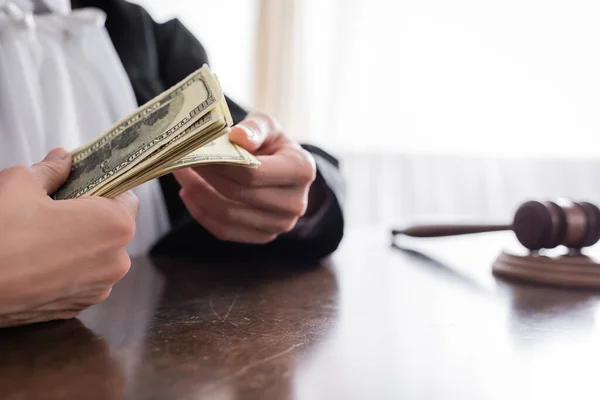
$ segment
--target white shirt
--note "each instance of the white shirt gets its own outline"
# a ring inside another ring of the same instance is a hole
[[[99,9],[70,10],[70,0],[43,0],[53,13],[33,14],[35,3],[31,0],[0,0],[0,169],[19,164],[30,165],[44,158],[49,150],[58,146],[71,150],[92,140],[138,107],[131,84],[104,26],[106,15]],[[170,228],[167,214],[159,183],[155,180],[133,189],[141,203],[138,217],[136,234],[128,248],[131,255],[143,254]]]

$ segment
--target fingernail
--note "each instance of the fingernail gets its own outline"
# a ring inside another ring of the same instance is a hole
[[[245,132],[248,139],[251,140],[256,136],[256,132],[251,127],[244,125],[240,125],[240,126],[244,131]]]
[[[120,195],[123,199],[124,201],[133,206],[137,208],[139,208],[140,204],[140,200],[138,196],[131,190],[124,192]]]
[[[49,152],[46,158],[48,160],[53,161],[57,161],[66,160],[71,155],[64,148],[60,147],[56,148]]]

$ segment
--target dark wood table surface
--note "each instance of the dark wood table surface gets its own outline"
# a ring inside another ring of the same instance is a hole
[[[398,240],[398,248],[391,245],[387,226],[377,229],[349,230],[337,254],[321,265],[300,266],[284,263],[198,262],[136,258],[129,274],[115,287],[109,299],[83,313],[78,319],[0,330],[0,399],[15,399],[299,399],[600,399],[600,295],[596,292],[537,287],[493,277],[490,264],[503,248],[514,246],[512,234],[502,233],[441,239]]]

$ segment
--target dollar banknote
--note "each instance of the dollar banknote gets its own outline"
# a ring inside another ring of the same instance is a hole
[[[56,199],[71,199],[86,195],[112,197],[143,183],[179,169],[209,163],[224,163],[248,167],[256,167],[260,164],[256,158],[238,146],[230,142],[227,135],[233,123],[227,104],[217,77],[204,64],[204,66],[115,124],[106,132],[91,142],[72,151],[73,164],[71,172],[65,184],[52,196]]]

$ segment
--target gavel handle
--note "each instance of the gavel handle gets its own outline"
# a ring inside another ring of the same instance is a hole
[[[416,225],[400,230],[392,230],[392,235],[404,235],[414,237],[419,237],[423,238],[428,237],[437,237],[452,236],[487,232],[491,232],[512,230],[512,225]]]

